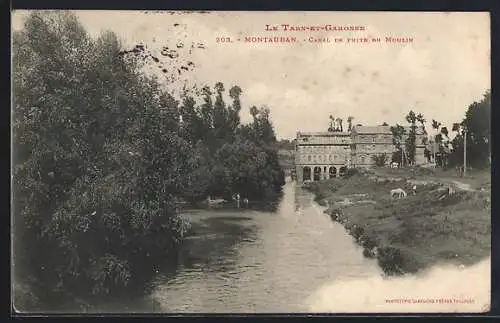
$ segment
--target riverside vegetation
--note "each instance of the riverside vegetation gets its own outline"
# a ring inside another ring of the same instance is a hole
[[[14,307],[21,311],[44,309],[38,300],[89,297],[96,301],[101,297],[141,289],[159,268],[175,266],[176,250],[191,226],[177,211],[179,201],[198,202],[208,195],[229,198],[236,192],[253,200],[279,196],[285,178],[278,162],[276,139],[268,108],[250,107],[252,123],[240,124],[242,89],[235,85],[229,89],[230,104],[224,101],[225,89],[221,82],[213,87],[205,86],[199,94],[184,93],[178,101],[168,91],[168,85],[142,71],[145,64],[131,51],[125,51],[115,33],[106,32],[96,39],[90,37],[75,15],[65,12],[34,12],[26,18],[23,30],[13,32],[13,215],[13,273]]]
[[[316,194],[317,201],[328,206],[327,212],[334,220],[344,225],[346,229],[364,249],[365,256],[377,258],[380,266],[387,275],[395,275],[414,273],[440,262],[454,263],[458,265],[471,265],[488,256],[491,251],[491,210],[490,175],[487,171],[478,172],[470,182],[475,183],[475,187],[456,187],[456,193],[446,197],[447,187],[456,183],[432,174],[428,175],[429,170],[416,168],[413,172],[406,170],[365,170],[351,169],[347,177],[308,184],[307,188]],[[409,194],[406,199],[394,200],[389,195],[389,190],[400,187],[409,192],[414,185],[418,185],[416,195]]]
[[[470,265],[489,255],[491,250],[491,91],[487,90],[481,101],[470,104],[462,121],[453,125],[452,129],[457,135],[450,141],[448,129],[437,121],[432,119],[432,128],[438,132],[433,139],[438,146],[434,161],[437,167],[432,169],[415,166],[416,128],[418,122],[426,135],[425,120],[422,114],[411,111],[405,117],[411,126],[407,138],[403,140],[404,128],[399,125],[390,128],[396,150],[391,159],[384,155],[373,155],[375,166],[372,170],[350,169],[344,178],[309,183],[305,187],[316,194],[317,201],[329,206],[327,211],[335,221],[342,223],[358,242],[363,245],[367,256],[376,256],[383,270],[388,274],[414,273],[440,261]],[[401,188],[410,193],[416,184],[418,192],[400,200],[393,200],[389,195],[390,189]],[[466,142],[468,176],[458,176],[452,166],[463,168],[464,136],[468,136]],[[383,166],[389,161],[411,166],[398,169],[391,169]],[[408,153],[406,163],[400,158],[403,145]],[[446,197],[447,190],[450,185],[455,187],[456,193]],[[426,149],[426,158],[431,161],[431,152]]]

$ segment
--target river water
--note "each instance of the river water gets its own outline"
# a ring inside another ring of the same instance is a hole
[[[312,293],[329,282],[380,275],[380,270],[375,261],[364,257],[361,249],[341,225],[332,221],[321,206],[314,202],[312,194],[296,186],[294,182],[288,180],[284,188],[284,194],[276,212],[265,212],[242,208],[226,209],[200,210],[187,213],[195,225],[198,233],[188,238],[181,253],[181,264],[173,277],[158,275],[153,283],[153,291],[139,311],[147,311],[175,313],[187,312],[192,313],[262,313],[311,312],[311,307],[308,300]]]
[[[396,278],[384,278],[376,260],[363,257],[362,250],[340,224],[332,221],[329,216],[323,213],[324,208],[313,201],[313,195],[288,180],[284,188],[283,196],[276,211],[258,211],[255,207],[195,210],[187,211],[183,214],[191,219],[194,229],[181,248],[175,272],[158,273],[151,285],[150,292],[145,296],[111,300],[87,311],[97,313],[251,313],[378,312],[476,312],[484,309],[489,303],[490,279],[490,257],[472,267],[460,270],[453,266],[436,267],[421,275]],[[443,299],[453,297],[467,297],[475,301],[469,304],[452,304],[388,303],[387,299],[397,299],[403,297]]]

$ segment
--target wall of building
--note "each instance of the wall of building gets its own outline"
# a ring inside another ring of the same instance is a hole
[[[386,153],[387,157],[386,165],[390,163],[395,148],[392,142],[392,133],[388,132],[388,127],[379,127],[367,127],[381,132],[377,133],[363,133],[361,128],[359,133],[355,130],[351,133],[322,132],[314,133],[297,133],[296,150],[295,159],[297,179],[299,183],[303,182],[304,167],[309,167],[311,174],[311,178],[314,178],[314,169],[321,170],[321,174],[320,179],[325,179],[331,177],[330,169],[335,170],[335,175],[338,176],[341,167],[345,172],[346,167],[373,167],[375,163],[372,156]],[[427,162],[424,153],[425,146],[423,145],[425,134],[417,134],[416,160],[416,164],[423,164]]]

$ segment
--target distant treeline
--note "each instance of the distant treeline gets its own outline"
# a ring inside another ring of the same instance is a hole
[[[92,39],[74,15],[69,13],[35,12],[26,19],[23,30],[13,33],[13,151],[14,283],[31,281],[34,286],[85,295],[105,295],[112,291],[116,293],[134,286],[142,286],[142,282],[150,278],[162,259],[170,259],[190,225],[178,215],[177,207],[179,200],[200,201],[208,195],[230,198],[236,192],[251,199],[264,199],[279,195],[285,178],[278,161],[276,140],[268,109],[251,107],[252,122],[245,125],[240,124],[240,88],[234,85],[229,91],[230,103],[223,101],[224,85],[218,82],[214,88],[204,87],[200,97],[185,95],[177,102],[157,80],[142,73],[141,64],[133,55],[118,55],[124,51],[114,32],[105,32],[97,39]],[[19,299],[15,299],[17,308],[24,309]]]
[[[458,166],[462,167],[464,163],[464,137],[467,136],[465,141],[466,145],[466,161],[467,167],[472,167],[480,169],[490,167],[491,163],[491,91],[487,90],[479,102],[474,102],[468,106],[464,118],[459,122],[453,123],[451,130],[455,135],[453,139],[450,138],[450,131],[447,126],[432,118],[431,126],[434,132],[430,137],[425,137],[423,142],[426,147],[424,151],[425,156],[429,162],[435,162],[437,166],[445,169],[448,168]],[[404,127],[398,124],[391,128],[393,138],[393,142],[397,151],[392,154],[392,161],[405,164],[411,164],[415,163],[416,148],[416,132],[417,126],[421,126],[424,130],[425,134],[429,135],[425,127],[427,121],[422,114],[410,110],[405,118],[409,124],[409,131],[407,132]],[[406,135],[406,140],[402,138]],[[402,149],[405,154],[401,153]],[[431,149],[428,147],[436,147]]]
[[[295,147],[296,139],[291,140],[287,139],[282,139],[277,142],[278,149],[295,151]]]

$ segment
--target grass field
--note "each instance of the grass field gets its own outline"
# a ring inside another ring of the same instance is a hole
[[[461,178],[452,172],[446,172],[423,169],[376,169],[369,171],[360,171],[354,176],[307,184],[307,188],[316,194],[318,202],[330,205],[327,212],[337,221],[343,224],[359,243],[365,247],[365,255],[377,257],[379,263],[387,274],[396,274],[413,273],[442,262],[466,265],[474,264],[490,254],[491,244],[491,210],[490,173],[485,171],[472,173],[467,178]],[[413,185],[417,185],[416,195],[409,194],[405,199],[391,199],[389,192],[395,188],[402,188],[409,193]],[[450,196],[445,196],[449,185],[455,186],[455,193]]]

